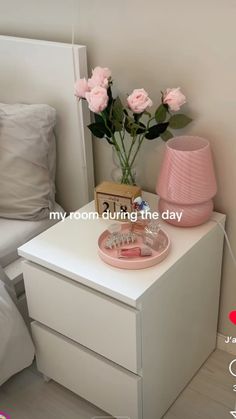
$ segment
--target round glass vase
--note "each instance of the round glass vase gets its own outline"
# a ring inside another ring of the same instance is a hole
[[[112,160],[115,166],[112,170],[111,175],[113,181],[117,183],[125,184],[130,185],[136,185],[136,177],[137,173],[136,171],[136,167],[133,163],[132,166],[131,166],[123,161],[121,162],[114,147],[112,147]]]

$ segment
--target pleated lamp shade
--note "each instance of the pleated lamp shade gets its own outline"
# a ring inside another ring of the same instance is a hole
[[[211,216],[213,209],[213,198],[216,194],[217,188],[213,163],[211,151],[209,142],[204,138],[193,136],[180,136],[171,139],[167,142],[163,161],[157,183],[157,193],[160,197],[159,206],[159,213],[169,210],[169,212],[182,212],[182,217],[180,222],[175,219],[168,219],[167,221],[172,224],[186,227],[199,225],[207,221]]]

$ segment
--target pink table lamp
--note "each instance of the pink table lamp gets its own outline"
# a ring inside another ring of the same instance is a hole
[[[180,222],[176,219],[167,219],[169,223],[180,226],[197,226],[207,221],[211,216],[213,209],[213,198],[216,194],[217,188],[211,151],[209,142],[206,139],[194,136],[180,136],[169,140],[166,144],[166,148],[162,165],[156,188],[157,193],[160,197],[159,206],[159,212],[162,213],[168,210],[172,212],[183,212]]]

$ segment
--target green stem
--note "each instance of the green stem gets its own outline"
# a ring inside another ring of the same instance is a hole
[[[123,136],[119,130],[119,135],[123,151],[124,154],[125,166],[122,166],[123,174],[122,179],[122,183],[130,183],[128,182],[128,178],[129,176],[133,184],[134,182],[135,184],[135,180],[131,170],[132,168],[129,163],[129,161],[131,150],[132,147],[131,146],[128,155],[127,154],[127,153],[124,142],[125,134],[125,129],[123,129]],[[135,138],[133,138],[133,141],[135,141]]]
[[[119,146],[117,142],[114,134],[107,124],[107,122],[106,118],[102,112],[101,115],[103,119],[106,129],[110,132],[112,138],[113,144],[117,152],[118,157],[120,161],[120,164],[122,164],[122,159],[124,159],[124,157],[123,157]],[[125,164],[125,159],[124,162]]]
[[[130,183],[129,178],[133,184],[135,184],[135,180],[132,172],[132,168],[145,136],[149,129],[151,121],[155,120],[155,117],[151,118],[150,119],[147,124],[146,130],[141,134],[137,135],[136,131],[132,138],[132,142],[127,152],[124,141],[126,133],[124,126],[122,130],[117,133],[119,133],[120,145],[116,138],[115,134],[108,126],[106,117],[102,112],[101,115],[105,124],[106,128],[109,132],[111,136],[113,145],[119,160],[120,165],[122,172],[122,176],[121,183]],[[132,151],[137,142],[138,137],[138,143],[134,155],[131,160]]]
[[[136,141],[137,136],[136,133],[132,139],[132,142],[130,147],[128,157],[128,161],[129,161],[132,151],[132,150],[134,146]]]
[[[140,134],[139,139],[139,141],[138,146],[131,162],[130,164],[131,168],[133,164],[139,151],[146,134],[148,131],[150,126],[150,122],[156,118],[154,116],[152,119],[151,117],[149,121],[148,121],[146,129],[143,134]]]
[[[121,133],[119,130],[119,135],[121,142],[121,143],[125,157],[128,157],[126,155],[126,151],[124,143],[124,134],[123,137]]]

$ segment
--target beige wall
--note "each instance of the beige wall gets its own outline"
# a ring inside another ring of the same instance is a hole
[[[236,52],[235,44],[236,34],[235,18],[236,14],[236,0],[171,0],[167,2],[159,0],[121,0],[117,1],[105,0],[39,0],[0,0],[0,32],[4,34],[69,42],[71,38],[71,24],[75,23],[76,41],[88,45],[89,66],[101,65],[111,67],[119,91],[126,94],[136,87],[144,87],[150,94],[154,101],[158,102],[160,89],[180,85],[188,98],[188,105],[185,109],[194,117],[194,122],[187,132],[205,136],[211,141],[215,160],[219,189],[216,200],[216,208],[228,215],[227,230],[236,254],[236,197],[235,193],[236,175]],[[227,316],[229,311],[236,308],[236,278],[234,266],[226,249],[224,261],[220,323],[219,330],[224,334],[235,335],[236,329],[228,323]],[[143,187],[151,191],[155,191],[155,185],[164,145],[159,140],[145,143],[141,153],[139,167]],[[96,173],[96,180],[99,181],[110,176],[111,166],[110,147],[102,141],[94,140],[94,146]]]

